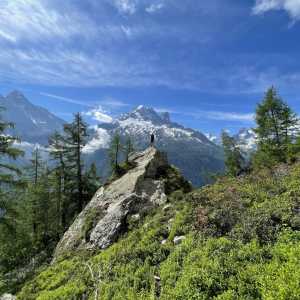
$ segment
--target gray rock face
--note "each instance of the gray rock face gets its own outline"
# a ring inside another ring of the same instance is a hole
[[[164,174],[166,169],[170,168],[165,155],[154,148],[150,147],[144,151],[133,154],[129,159],[130,163],[135,166],[120,178],[98,190],[90,202],[76,219],[59,243],[54,254],[54,259],[63,254],[76,249],[104,249],[111,245],[126,229],[126,222],[128,217],[138,214],[155,206],[160,205],[165,203],[167,198],[166,193],[166,182],[161,174]],[[182,176],[177,179],[182,181]]]

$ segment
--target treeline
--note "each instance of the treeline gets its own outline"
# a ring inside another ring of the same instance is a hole
[[[7,129],[14,125],[0,120],[0,252],[0,273],[5,274],[21,266],[26,266],[33,258],[43,260],[50,256],[55,246],[65,231],[95,193],[101,183],[94,163],[88,169],[83,162],[82,151],[87,142],[87,126],[79,113],[74,116],[73,122],[65,125],[62,133],[55,132],[49,140],[48,155],[48,161],[42,160],[42,149],[36,148],[33,153],[28,167],[21,171],[12,162],[24,154],[14,145],[18,138],[5,134]],[[0,276],[0,289],[1,287],[1,274]]]
[[[245,172],[266,167],[271,168],[277,164],[282,163],[291,163],[296,160],[300,152],[300,133],[299,135],[300,123],[296,114],[279,96],[273,86],[267,91],[263,100],[257,105],[255,117],[256,125],[254,129],[256,136],[256,143],[257,149],[251,155],[249,159],[246,159],[246,155],[238,145],[234,137],[230,136],[226,131],[222,132],[222,141],[224,149],[225,159],[225,163],[228,175],[237,176]]]

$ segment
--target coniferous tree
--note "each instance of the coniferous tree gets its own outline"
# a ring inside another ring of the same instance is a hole
[[[37,184],[39,179],[39,178],[44,171],[45,165],[43,161],[42,160],[41,151],[39,147],[37,145],[32,153],[32,156],[30,160],[30,164],[27,168],[27,172],[29,177],[30,177],[31,181],[33,184]]]
[[[130,152],[131,154],[134,150],[134,145],[130,136],[128,136],[125,143],[124,149],[125,155],[125,160],[127,164],[129,162],[129,158]]]
[[[87,126],[85,122],[84,122],[80,113],[75,114],[73,122],[64,126],[64,144],[66,159],[66,166],[68,171],[69,181],[68,179],[69,188],[71,188],[74,197],[76,202],[76,209],[77,213],[81,212],[85,203],[87,200],[84,194],[83,174],[84,166],[82,156],[82,148],[86,145],[87,131]]]
[[[258,143],[258,149],[254,157],[254,164],[259,165],[272,165],[279,162],[286,162],[288,158],[288,150],[293,140],[294,130],[298,120],[297,119],[295,114],[287,104],[283,102],[281,98],[277,94],[276,89],[273,87],[268,90],[262,103],[258,104],[256,111],[256,120],[257,126],[254,130],[257,135]]]
[[[45,165],[42,160],[39,147],[36,147],[32,153],[32,157],[30,161],[30,165],[27,167],[27,171],[29,179],[27,190],[30,194],[29,200],[28,202],[30,206],[32,223],[33,235],[34,239],[37,239],[38,221],[39,208],[40,196],[39,197],[40,189],[39,180],[42,175],[45,171]]]
[[[53,184],[55,193],[54,197],[56,201],[56,213],[55,213],[57,221],[56,225],[57,229],[57,234],[60,235],[64,230],[67,226],[67,211],[68,207],[67,198],[67,188],[66,190],[67,182],[67,176],[65,151],[64,140],[63,136],[60,133],[56,132],[49,139],[50,156],[54,163],[54,168],[53,166],[52,172]]]
[[[232,176],[236,176],[240,174],[241,173],[243,169],[245,164],[245,160],[241,151],[237,145],[235,140],[233,137],[229,136],[227,132],[223,131],[222,136],[222,142],[224,150],[225,160],[225,164],[227,169],[227,173]]]
[[[4,215],[0,218],[0,222],[4,222],[9,226],[9,222],[7,223],[9,214],[5,213],[12,208],[8,200],[10,198],[7,195],[9,191],[9,188],[19,183],[18,177],[21,173],[20,169],[10,162],[12,160],[16,160],[20,156],[21,156],[25,153],[19,149],[13,146],[15,142],[19,141],[17,137],[7,134],[7,130],[14,127],[14,124],[3,120],[0,114],[0,213]]]
[[[109,152],[111,168],[114,174],[118,174],[120,170],[119,161],[119,157],[122,150],[122,145],[120,135],[117,133],[116,133],[113,138],[111,142]]]

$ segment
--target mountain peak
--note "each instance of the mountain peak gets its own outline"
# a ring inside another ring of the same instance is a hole
[[[13,97],[11,96],[18,97],[25,97],[23,93],[21,91],[17,90],[14,90],[10,92],[7,96],[8,97]]]
[[[1,105],[6,109],[3,113],[3,119],[9,121],[13,122],[15,124],[15,128],[7,132],[14,134],[18,136],[24,141],[32,143],[36,143],[45,144],[48,142],[48,137],[56,130],[61,130],[63,126],[64,121],[55,116],[45,109],[41,107],[35,105],[28,100],[23,93],[17,90],[14,90],[7,95],[3,100],[0,97]]]
[[[17,90],[13,90],[15,91],[10,92],[5,98],[8,100],[12,101],[16,103],[25,103],[23,102],[29,103],[29,102],[26,98],[23,93]]]
[[[125,120],[130,118],[133,119],[151,122],[154,124],[167,124],[171,122],[170,119],[169,113],[167,112],[160,113],[155,110],[154,108],[145,106],[144,105],[140,105],[134,109],[131,113],[125,114],[121,116],[120,121]]]

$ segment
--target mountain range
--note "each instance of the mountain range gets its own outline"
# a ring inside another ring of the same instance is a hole
[[[168,113],[158,113],[152,108],[141,105],[131,112],[122,115],[111,123],[100,124],[94,128],[94,135],[84,149],[84,153],[89,154],[89,160],[98,161],[99,167],[107,170],[107,166],[103,163],[106,159],[100,163],[99,157],[105,157],[105,149],[107,149],[112,136],[118,133],[124,141],[130,135],[137,150],[141,150],[149,146],[151,133],[155,135],[155,144],[157,148],[167,153],[170,162],[180,169],[185,177],[192,181],[193,185],[202,185],[210,181],[210,174],[221,172],[224,170],[224,166],[223,153],[221,148],[209,140],[205,135],[198,131],[184,127],[179,124],[172,122]]]
[[[155,144],[157,148],[167,153],[169,158],[170,162],[180,169],[184,175],[195,185],[202,185],[210,181],[210,174],[223,172],[224,168],[224,164],[223,153],[221,147],[208,139],[205,135],[198,131],[185,127],[172,121],[168,113],[158,113],[152,108],[141,105],[132,111],[121,116],[110,123],[102,123],[89,128],[90,137],[83,151],[87,163],[96,162],[101,175],[105,178],[109,175],[108,152],[109,145],[113,136],[118,133],[124,141],[129,136],[131,137],[137,150],[145,149],[149,145],[151,133],[155,134]],[[19,145],[29,153],[37,142],[42,147],[46,146],[49,135],[56,130],[60,131],[63,127],[64,121],[45,109],[33,104],[19,91],[15,91],[4,97],[0,95],[0,105],[6,109],[1,113],[4,119],[15,123],[15,128],[11,133],[17,134],[23,142]]]

